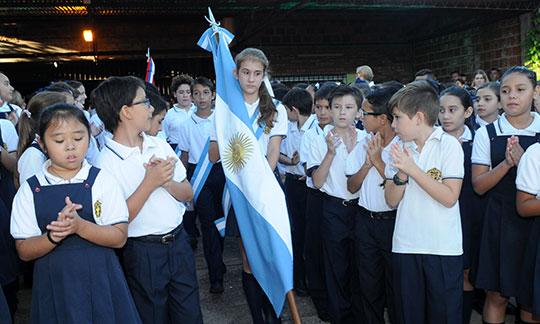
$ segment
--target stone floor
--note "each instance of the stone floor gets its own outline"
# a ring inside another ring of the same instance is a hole
[[[246,324],[251,322],[248,308],[244,296],[241,283],[241,259],[237,242],[233,239],[228,238],[225,243],[224,261],[227,267],[228,271],[225,276],[225,292],[221,295],[214,295],[209,293],[209,283],[206,266],[203,255],[201,241],[196,252],[196,260],[200,292],[200,298],[204,321],[206,323],[233,324]],[[309,297],[296,297],[296,301],[303,323],[309,324],[324,323],[318,319],[312,303]],[[30,300],[31,289],[24,289],[20,291],[20,304],[15,323],[28,323]],[[287,307],[282,317],[284,323],[291,323],[291,317]],[[481,322],[479,314],[473,312],[472,324],[480,324]]]

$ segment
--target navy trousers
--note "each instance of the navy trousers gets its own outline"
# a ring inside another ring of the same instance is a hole
[[[127,281],[137,308],[143,323],[175,323],[198,324],[202,323],[202,315],[199,302],[199,295],[194,256],[191,248],[188,243],[188,235],[182,227],[173,241],[166,244],[155,242],[146,242],[129,238],[124,248],[124,266]]]
[[[328,301],[328,310],[333,323],[365,323],[360,305],[359,287],[358,278],[355,270],[354,243],[354,226],[356,214],[356,207],[357,201],[344,202],[343,200],[325,194],[323,205],[323,215],[321,224],[326,283],[327,287]]]
[[[318,314],[326,316],[328,312],[325,274],[324,267],[324,262],[322,244],[321,225],[323,204],[324,194],[319,190],[307,188],[306,211],[306,221],[305,244],[304,252],[305,258],[305,272],[308,291]]]
[[[397,323],[408,324],[462,324],[463,273],[463,256],[447,256],[393,253],[393,257],[395,306]]]
[[[287,173],[285,183],[285,191],[291,226],[291,227],[294,261],[294,287],[305,289],[305,275],[304,258],[306,215],[306,210],[307,188],[304,180],[299,180],[297,176]]]
[[[396,212],[392,211],[380,213],[371,212],[359,206],[355,226],[355,252],[357,269],[360,285],[362,308],[365,316],[367,324],[385,324],[384,313],[385,304],[387,306],[390,322],[395,323],[394,317],[392,277],[392,239]]]

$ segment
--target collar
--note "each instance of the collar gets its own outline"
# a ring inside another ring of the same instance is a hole
[[[489,123],[481,118],[479,115],[476,115],[475,119],[476,125],[477,123],[480,127],[488,125]]]
[[[424,144],[424,148],[426,147],[427,143],[433,140],[436,140],[441,141],[442,137],[445,133],[442,128],[442,127],[438,126],[440,127],[433,127],[434,130],[426,140]],[[404,142],[404,145],[413,150],[413,151],[417,151],[417,145],[414,141],[410,140],[412,141]]]
[[[129,147],[119,143],[108,137],[105,140],[105,147],[121,159],[124,160],[128,158],[132,154],[139,152],[139,147]],[[146,151],[150,148],[157,146],[157,144],[152,136],[149,136],[142,132],[143,141],[142,148],[142,152]]]
[[[251,109],[255,110],[259,104],[260,100],[261,99],[257,99],[254,103],[250,104],[246,102],[244,102],[246,107],[247,109],[248,107],[248,112],[250,108]]]
[[[195,110],[195,106],[192,102],[192,105],[187,109],[182,108],[180,107],[176,104],[174,104],[172,108],[173,108],[175,112],[179,112],[190,113],[194,111]]]
[[[472,140],[472,133],[467,125],[464,126],[464,131],[462,135],[460,136],[459,140],[462,142],[468,142]]]
[[[82,182],[88,178],[89,171],[91,166],[84,158],[83,163],[81,168],[77,174],[71,179],[67,180],[52,174],[48,170],[51,164],[51,160],[49,158],[42,166],[42,171],[46,181],[51,185],[71,183],[78,183]]]
[[[11,109],[8,102],[6,101],[5,100],[2,106],[0,106],[0,112],[10,112],[11,110]]]
[[[195,124],[210,122],[212,122],[214,118],[214,114],[213,112],[206,118],[204,118],[200,117],[194,113],[191,116],[191,117]]]
[[[317,119],[315,114],[311,114],[308,118],[303,125],[300,130],[303,132],[305,132],[310,129],[318,125]]]
[[[531,112],[533,119],[532,123],[526,128],[521,130],[521,131],[525,131],[530,133],[532,134],[536,134],[538,130],[539,128],[540,130],[540,116],[539,114],[535,112]],[[502,133],[504,133],[508,131],[517,130],[515,127],[510,124],[506,116],[506,113],[504,113],[499,117],[498,121],[501,128]]]
[[[366,135],[365,131],[355,128],[357,137],[356,136],[356,141],[357,143],[361,141]],[[331,124],[324,126],[323,133],[325,137],[333,128],[334,130],[334,125],[329,125]]]

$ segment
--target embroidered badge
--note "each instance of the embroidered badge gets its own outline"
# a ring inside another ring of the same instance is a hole
[[[94,207],[96,218],[99,218],[101,216],[102,208],[102,202],[100,200],[96,200],[95,204],[94,202]]]
[[[2,145],[4,150],[8,151],[6,150],[8,150],[8,146],[7,143],[3,143],[3,145]]]
[[[264,131],[265,134],[270,134],[271,130],[272,129],[268,126],[265,126]]]
[[[442,173],[439,169],[435,168],[432,168],[426,172],[430,177],[437,181],[441,181],[442,179]]]

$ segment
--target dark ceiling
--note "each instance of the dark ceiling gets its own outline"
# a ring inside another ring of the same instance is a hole
[[[540,1],[536,0],[508,0],[504,1],[492,0],[388,0],[377,1],[369,0],[331,1],[326,0],[310,1],[262,1],[234,0],[203,1],[195,0],[132,0],[126,1],[104,0],[66,0],[62,1],[44,0],[0,0],[0,17],[8,17],[12,18],[21,17],[52,16],[122,16],[145,15],[185,15],[204,12],[210,4],[213,10],[228,14],[234,14],[247,11],[259,11],[276,10],[285,11],[302,9],[311,10],[394,10],[429,9],[473,9],[507,11],[530,11],[538,8]]]

